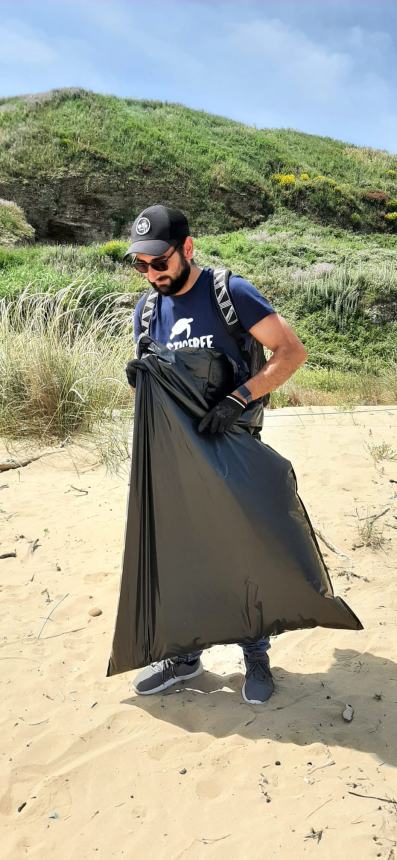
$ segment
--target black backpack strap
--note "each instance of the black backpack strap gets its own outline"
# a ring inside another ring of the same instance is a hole
[[[222,316],[228,330],[231,335],[242,330],[229,290],[229,279],[232,272],[228,269],[213,269],[213,284],[214,292],[218,308]]]
[[[229,279],[232,271],[226,269],[215,269],[212,271],[213,277],[212,281],[214,293],[219,313],[229,333],[235,340],[251,376],[254,376],[265,365],[266,361],[263,346],[244,329],[240,322],[229,291]],[[267,405],[271,396],[267,394],[257,403]]]
[[[147,293],[146,299],[143,305],[141,312],[140,323],[141,323],[142,333],[149,334],[150,322],[156,305],[157,297],[157,292],[154,290],[152,290]]]
[[[213,285],[214,293],[218,308],[222,318],[230,334],[235,334],[241,330],[241,326],[232,300],[230,294],[228,285],[231,272],[229,269],[213,269]],[[150,323],[156,304],[158,293],[154,290],[147,292],[146,300],[143,305],[140,318],[142,333],[149,334]]]

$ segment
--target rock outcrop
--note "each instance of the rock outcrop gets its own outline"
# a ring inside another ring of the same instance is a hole
[[[25,242],[33,240],[35,232],[33,227],[27,221],[24,213],[21,207],[11,200],[5,199],[0,199],[0,245],[7,246],[13,246]]]

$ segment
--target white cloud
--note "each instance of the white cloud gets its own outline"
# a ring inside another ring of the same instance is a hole
[[[81,12],[90,22],[92,27],[113,38],[113,53],[116,45],[120,56],[124,60],[129,57],[131,65],[144,77],[149,77],[155,66],[162,68],[164,78],[169,79],[175,77],[180,79],[182,73],[184,81],[189,75],[196,76],[202,74],[202,58],[195,57],[188,36],[183,6],[178,16],[171,17],[166,5],[153,2],[149,5],[137,2],[125,3],[114,0],[110,3],[86,1]],[[158,67],[155,72],[159,74]]]
[[[8,18],[0,26],[0,68],[4,63],[1,74],[1,95],[6,96],[30,92],[40,92],[59,87],[76,86],[106,92],[118,89],[118,82],[111,70],[107,70],[103,62],[103,54],[86,39],[78,36],[78,29],[76,36],[68,36],[61,28],[57,31],[42,33],[39,28],[30,27],[20,20]]]
[[[237,55],[245,54],[247,64],[255,63],[259,73],[266,71],[267,80],[270,86],[275,75],[275,83],[289,84],[298,97],[309,96],[310,100],[326,102],[347,79],[352,69],[352,59],[348,52],[335,50],[310,38],[301,30],[293,29],[279,19],[260,20],[230,25],[230,42]]]
[[[341,38],[351,50],[366,57],[368,62],[369,58],[384,62],[385,55],[393,50],[393,41],[390,34],[383,31],[369,31],[358,25],[355,25],[347,30],[345,38],[342,32]]]
[[[44,65],[53,63],[57,58],[57,52],[48,38],[28,28],[24,28],[20,21],[15,20],[0,24],[0,63],[6,64],[15,63],[26,65]]]
[[[322,31],[320,36],[275,17],[268,19],[263,15],[250,20],[229,20],[225,25],[223,36],[218,42],[218,56],[213,61],[211,96],[207,92],[206,105],[209,100],[223,103],[222,113],[260,127],[289,127],[367,145],[397,149],[393,134],[397,121],[391,60],[394,40],[381,29],[370,32],[359,26],[345,28],[335,25],[331,32]],[[215,35],[209,49],[214,58]]]

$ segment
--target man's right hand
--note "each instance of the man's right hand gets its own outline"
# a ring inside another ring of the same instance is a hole
[[[131,387],[135,388],[136,386],[137,369],[134,360],[132,360],[127,363],[126,369],[125,367],[128,382]]]

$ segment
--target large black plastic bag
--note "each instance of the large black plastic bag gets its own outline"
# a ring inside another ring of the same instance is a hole
[[[108,676],[146,665],[157,660],[216,644],[258,640],[261,636],[317,626],[362,630],[360,621],[341,598],[334,597],[331,582],[307,514],[297,492],[296,479],[291,463],[248,432],[249,408],[232,430],[218,436],[197,433],[197,424],[210,406],[234,388],[235,365],[224,355],[213,350],[186,348],[173,352],[146,338],[148,353],[138,362],[132,467],[120,596]]]

